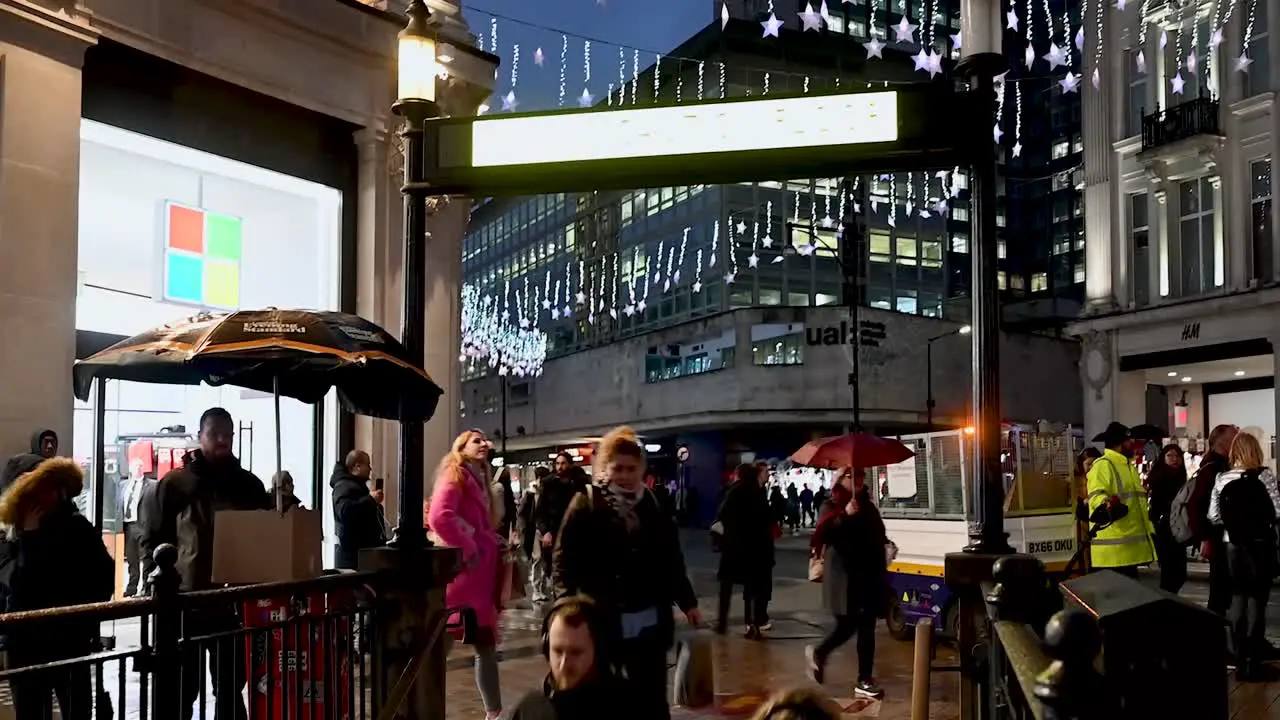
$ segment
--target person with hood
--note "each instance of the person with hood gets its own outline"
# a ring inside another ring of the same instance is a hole
[[[330,480],[337,546],[335,550],[335,564],[337,568],[354,570],[358,569],[358,555],[361,550],[384,545],[387,539],[381,509],[384,499],[384,491],[380,489],[370,490],[368,484],[371,473],[371,459],[367,452],[353,448],[347,455],[345,461],[336,465]]]
[[[1147,475],[1146,482],[1148,488],[1150,517],[1155,529],[1154,537],[1156,554],[1160,573],[1160,589],[1177,595],[1186,581],[1188,570],[1186,547],[1173,538],[1170,522],[1173,501],[1178,492],[1187,484],[1188,479],[1181,447],[1175,443],[1164,446]]]
[[[37,469],[18,478],[0,498],[0,590],[4,597],[3,612],[32,611],[111,600],[114,588],[114,564],[94,526],[77,511],[72,499],[84,490],[83,470],[71,459],[60,458],[43,461]],[[52,698],[56,697],[62,719],[88,720],[92,715],[91,665],[79,664],[12,676],[9,680],[16,720],[44,720],[53,716]],[[99,624],[92,620],[62,620],[48,624],[22,625],[8,629],[5,642],[10,670],[84,657],[97,650]]]
[[[616,673],[609,651],[612,639],[608,634],[610,625],[592,599],[585,596],[567,596],[553,605],[543,623],[543,653],[549,665],[549,672],[540,690],[529,693],[516,707],[510,720],[594,720],[606,716],[614,720],[641,720],[646,717],[638,711],[631,684]]]
[[[49,429],[39,428],[32,434],[29,452],[18,454],[9,459],[0,477],[0,492],[4,491],[20,476],[31,471],[44,460],[56,456],[59,445],[57,433]]]
[[[260,479],[243,467],[231,451],[235,427],[230,413],[221,407],[208,408],[200,418],[197,449],[185,455],[184,466],[168,471],[143,498],[140,509],[141,549],[145,557],[152,557],[157,547],[168,542],[177,548],[180,588],[183,592],[212,589],[214,516],[218,511],[274,509],[275,503]],[[247,717],[242,695],[246,680],[242,641],[227,634],[240,629],[234,609],[214,608],[186,614],[183,627],[189,637],[220,635],[222,639],[190,647],[182,659],[181,688],[182,720],[190,719],[193,704],[201,695],[205,684],[201,667],[201,652],[208,650],[209,668],[216,704],[216,717],[222,720]]]

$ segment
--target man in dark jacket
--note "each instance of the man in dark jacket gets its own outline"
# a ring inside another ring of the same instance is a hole
[[[593,601],[585,597],[573,596],[558,600],[543,623],[544,653],[549,665],[549,672],[541,690],[529,693],[519,704],[511,716],[512,720],[592,720],[607,716],[615,720],[640,720],[643,716],[638,712],[629,683],[617,675],[609,661],[607,649],[611,643],[606,637],[608,625]]]
[[[535,544],[533,576],[535,581],[531,600],[536,604],[548,602],[554,597],[551,586],[552,551],[567,509],[575,497],[584,490],[588,480],[582,471],[574,466],[571,457],[562,451],[555,459],[554,473],[541,480],[534,512]]]
[[[1226,549],[1222,539],[1222,530],[1208,521],[1207,516],[1211,492],[1217,476],[1230,468],[1228,457],[1232,443],[1239,431],[1234,425],[1219,425],[1212,429],[1208,438],[1208,450],[1203,457],[1194,478],[1194,489],[1189,503],[1187,516],[1195,539],[1199,544],[1201,555],[1209,561],[1210,568],[1209,591],[1207,608],[1212,612],[1224,617],[1232,602],[1232,594]]]
[[[8,460],[0,477],[0,494],[6,489],[21,475],[31,471],[44,460],[54,457],[57,453],[58,447],[58,437],[54,431],[44,428],[39,428],[32,435],[29,452],[18,454]]]
[[[231,451],[235,424],[226,409],[216,407],[205,411],[199,422],[198,448],[187,455],[183,467],[171,470],[142,497],[139,514],[141,552],[149,558],[160,544],[170,543],[177,547],[181,590],[188,591],[212,588],[214,517],[218,511],[272,509],[275,505],[260,479],[242,467]],[[246,683],[242,644],[229,637],[206,644],[216,703],[216,717],[225,720],[247,716],[241,695]],[[234,611],[212,610],[187,615],[184,629],[190,637],[233,632],[239,624]],[[204,686],[198,649],[184,657],[181,676],[182,718],[191,718],[192,704],[198,699]]]
[[[369,454],[358,449],[349,451],[344,462],[336,465],[330,481],[336,532],[338,542],[335,554],[335,566],[342,569],[357,569],[359,550],[384,545],[386,540],[381,511],[383,490],[369,490],[368,483],[371,473],[371,462]]]

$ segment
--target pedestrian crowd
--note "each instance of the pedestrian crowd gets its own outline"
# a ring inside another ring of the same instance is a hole
[[[1094,569],[1107,569],[1137,578],[1140,566],[1158,564],[1161,590],[1178,594],[1188,579],[1188,554],[1195,553],[1209,564],[1208,609],[1227,620],[1231,665],[1240,681],[1268,680],[1265,663],[1280,656],[1265,636],[1267,607],[1274,578],[1280,570],[1277,519],[1280,515],[1280,490],[1257,437],[1232,425],[1219,425],[1210,431],[1205,451],[1193,473],[1188,472],[1187,455],[1179,444],[1157,445],[1147,438],[1135,437],[1128,427],[1113,422],[1095,440],[1103,445],[1103,450],[1087,449],[1079,457],[1080,471],[1087,475],[1086,495],[1078,513],[1089,529],[1090,560]]]

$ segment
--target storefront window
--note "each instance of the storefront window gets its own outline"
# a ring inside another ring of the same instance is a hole
[[[803,364],[804,333],[800,332],[772,338],[754,341],[752,345],[753,365],[798,365]]]
[[[267,307],[337,309],[341,198],[339,190],[90,121],[82,121],[80,154],[79,283],[76,307],[76,330],[124,337],[201,312]],[[162,474],[195,445],[199,418],[208,407],[225,407],[237,426],[235,446],[243,464],[267,483],[278,465],[294,477],[295,492],[307,507],[323,507],[324,498],[312,497],[312,472],[332,465],[336,451],[337,404],[332,397],[325,403],[324,446],[316,446],[315,407],[285,398],[281,403],[281,456],[277,458],[272,396],[235,387],[171,386],[112,381],[106,383],[103,425],[105,448],[94,448],[94,407],[77,401],[74,411],[74,456],[91,468],[96,454],[103,451],[108,471],[104,496],[140,462],[150,476]],[[114,504],[107,503],[104,515],[114,515]]]

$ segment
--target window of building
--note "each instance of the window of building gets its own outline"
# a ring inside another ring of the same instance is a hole
[[[887,232],[878,230],[873,230],[869,232],[869,253],[871,262],[887,263],[891,261],[892,247],[892,241],[890,236]]]
[[[1007,272],[1002,270],[997,272],[997,281],[998,289],[1002,290],[1006,290],[1008,286],[1007,279]]]
[[[1085,267],[1084,263],[1075,263],[1073,270],[1073,282],[1076,284],[1084,283],[1086,278],[1085,271]]]
[[[896,238],[896,261],[898,265],[909,266],[915,267],[918,263],[918,252],[916,238],[901,237]]]
[[[1009,276],[1009,289],[1020,292],[1025,289],[1025,285],[1024,276],[1018,273],[1014,273]]]
[[[1048,282],[1047,273],[1041,272],[1033,273],[1031,277],[1031,292],[1041,292],[1048,289]]]
[[[1138,71],[1138,56],[1144,49],[1140,47],[1131,49],[1126,54],[1126,63],[1128,83],[1128,91],[1125,115],[1125,124],[1124,128],[1126,136],[1133,136],[1141,134],[1143,112],[1148,112],[1147,91],[1147,73]],[[1144,58],[1147,62],[1153,59]]]
[[[805,340],[802,332],[752,342],[753,364],[758,366],[775,365],[798,365],[803,364],[803,352]]]
[[[1137,193],[1129,196],[1129,221],[1132,257],[1132,278],[1135,304],[1140,307],[1146,306],[1150,301],[1150,272],[1148,202],[1148,193]]]
[[[957,233],[952,235],[950,240],[951,244],[951,251],[957,253],[968,253],[969,249],[969,236],[964,233]]]
[[[907,290],[899,290],[896,300],[896,310],[901,313],[908,314],[918,314],[919,308],[917,298],[917,294],[915,290],[905,289]]]
[[[1059,159],[1065,157],[1069,154],[1070,146],[1069,141],[1064,139],[1053,143],[1051,150],[1051,159]]]
[[[1006,259],[1007,255],[1007,246],[1005,240],[997,240],[997,257],[1000,259]]]
[[[1251,200],[1252,219],[1251,230],[1253,249],[1253,265],[1254,277],[1263,282],[1271,281],[1274,277],[1275,252],[1271,218],[1272,194],[1272,170],[1270,157],[1251,163],[1250,174],[1252,183]]]
[[[942,259],[942,245],[940,241],[935,241],[925,240],[921,242],[920,263],[922,267],[929,268],[941,268],[943,264]]]
[[[1181,283],[1181,295],[1186,296],[1198,295],[1213,289],[1219,284],[1215,235],[1215,216],[1214,190],[1212,182],[1207,176],[1179,183],[1179,207],[1180,223],[1179,249],[1180,253],[1179,264],[1182,268]]]
[[[1254,61],[1249,65],[1246,75],[1246,95],[1253,96],[1271,92],[1271,76],[1272,62],[1269,46],[1268,17],[1273,3],[1264,1],[1252,2],[1250,7],[1256,9],[1252,24],[1253,34],[1248,40],[1248,57]]]

